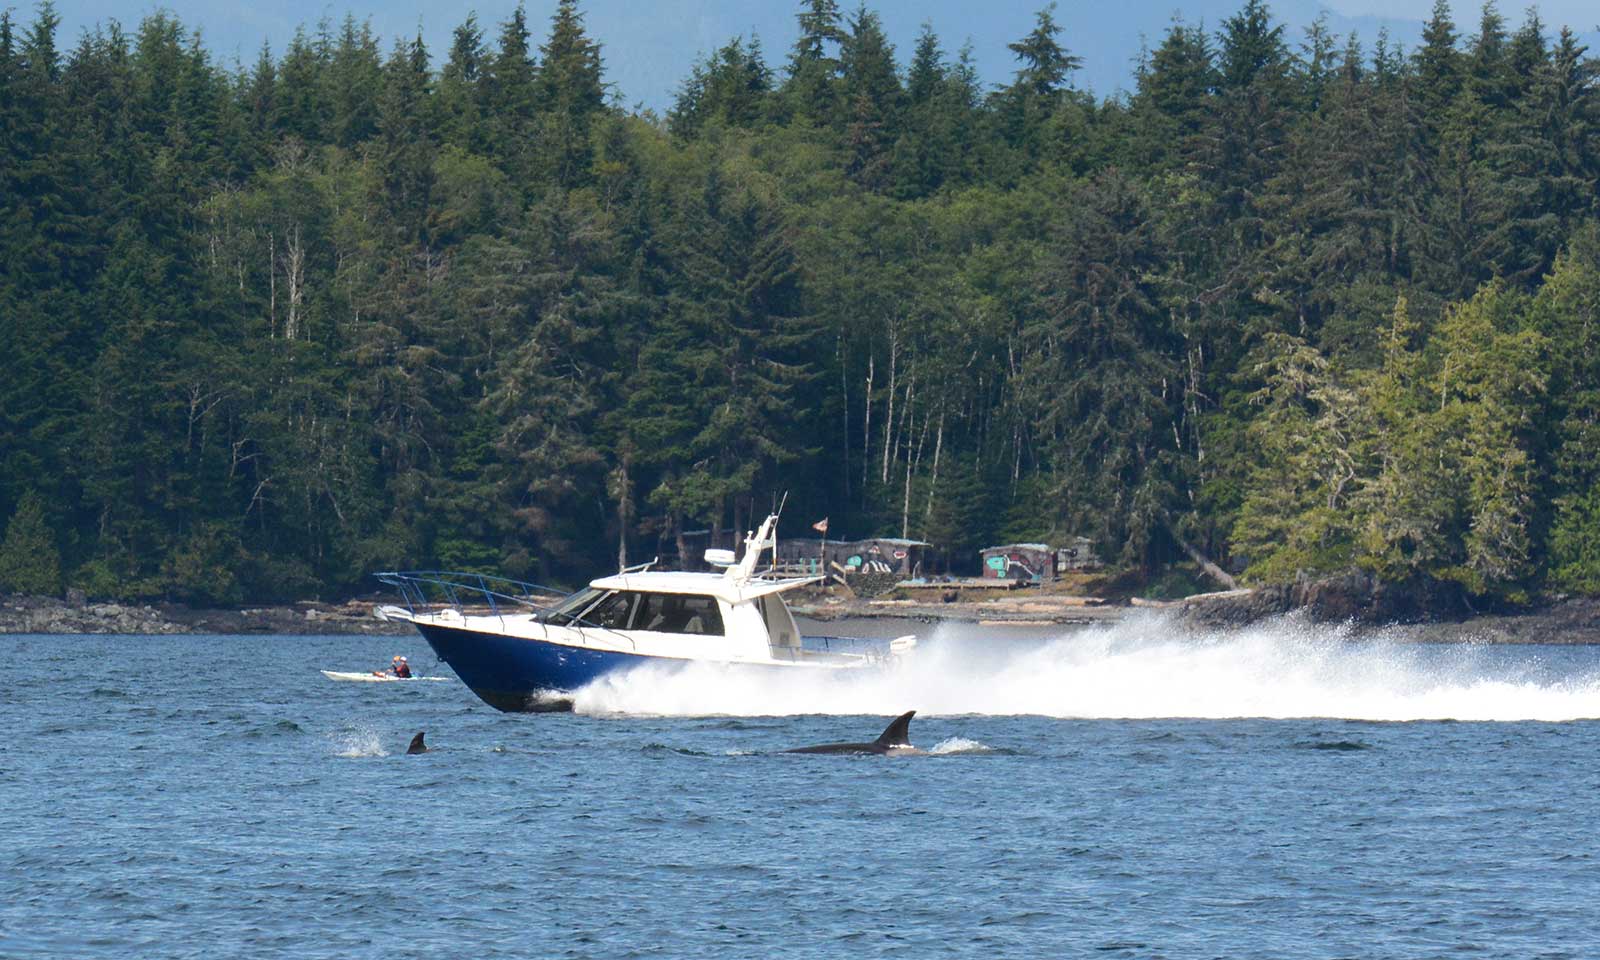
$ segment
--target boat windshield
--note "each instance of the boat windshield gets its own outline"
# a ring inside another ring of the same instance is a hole
[[[579,619],[586,610],[605,592],[596,588],[590,587],[578,591],[538,614],[537,619],[543,622],[557,624],[571,623]]]

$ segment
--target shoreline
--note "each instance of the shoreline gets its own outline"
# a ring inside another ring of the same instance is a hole
[[[1016,592],[1001,598],[942,602],[902,599],[846,599],[815,592],[797,597],[790,607],[796,617],[814,621],[889,620],[968,624],[981,627],[1081,627],[1119,623],[1143,613],[1164,614],[1191,628],[1206,630],[1240,629],[1284,617],[1303,618],[1314,623],[1351,626],[1353,640],[1381,632],[1386,638],[1425,643],[1471,642],[1564,645],[1600,644],[1600,598],[1566,598],[1524,611],[1484,613],[1408,621],[1375,622],[1339,605],[1286,603],[1282,587],[1199,595],[1172,601],[1132,600],[1118,604],[1091,598]],[[26,596],[0,597],[0,634],[170,635],[174,634],[265,635],[330,634],[405,636],[414,632],[410,623],[382,621],[374,617],[372,599],[339,604],[303,601],[292,604],[221,608],[195,608],[180,604],[131,604]]]
[[[342,604],[303,601],[287,605],[267,605],[232,608],[200,608],[168,603],[145,604],[76,600],[31,596],[7,596],[0,600],[0,634],[77,634],[156,635],[197,634],[239,635],[350,634],[401,636],[415,632],[410,624],[382,621],[372,615],[372,601],[353,601]]]

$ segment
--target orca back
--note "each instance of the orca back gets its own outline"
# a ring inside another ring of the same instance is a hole
[[[909,724],[917,711],[913,710],[903,714],[891,722],[875,742],[874,746],[885,750],[910,747],[909,732]]]
[[[880,736],[872,743],[844,743],[826,744],[795,748],[783,752],[789,753],[832,754],[869,754],[884,755],[897,751],[909,750],[911,746],[909,740],[909,724],[916,711],[913,710],[903,714],[890,723]]]

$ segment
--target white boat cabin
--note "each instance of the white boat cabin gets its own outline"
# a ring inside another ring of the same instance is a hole
[[[381,614],[422,624],[539,640],[563,646],[677,660],[712,661],[824,667],[857,666],[874,656],[860,652],[805,647],[797,624],[779,594],[819,578],[762,579],[755,574],[761,555],[774,546],[775,515],[746,540],[745,557],[735,562],[731,551],[708,551],[707,560],[727,568],[721,573],[628,570],[592,581],[588,587],[536,612],[465,614],[455,607],[427,614],[391,607],[381,608]],[[916,642],[908,636],[891,643],[889,652],[902,653]]]

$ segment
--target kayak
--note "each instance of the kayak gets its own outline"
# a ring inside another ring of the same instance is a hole
[[[416,676],[409,678],[401,678],[390,675],[376,675],[370,672],[341,672],[322,670],[321,673],[330,680],[348,682],[399,682],[407,680],[422,681],[445,681],[451,678],[431,676]]]

